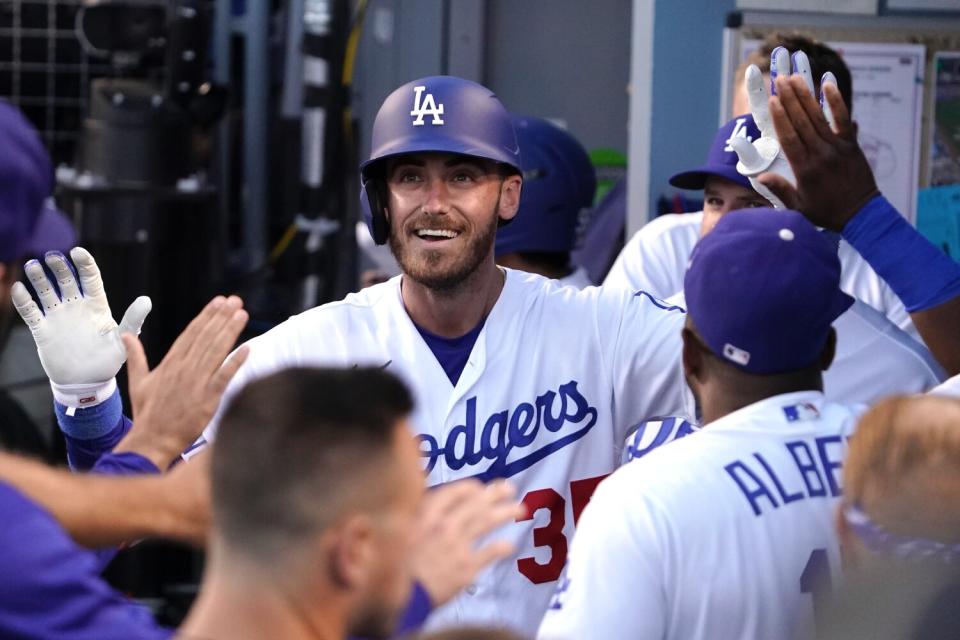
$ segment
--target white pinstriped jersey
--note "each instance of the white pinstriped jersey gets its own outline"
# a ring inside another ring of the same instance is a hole
[[[506,269],[506,283],[480,334],[457,384],[452,384],[405,311],[400,294],[400,277],[298,315],[250,342],[251,354],[228,390],[227,398],[248,381],[290,366],[380,365],[409,383],[417,404],[411,420],[421,437],[421,450],[431,486],[470,476],[510,478],[532,514],[529,519],[507,525],[492,535],[512,541],[518,553],[484,571],[470,588],[431,616],[428,627],[467,623],[505,625],[530,636],[535,632],[566,559],[567,547],[580,514],[597,483],[618,466],[620,451],[629,428],[646,418],[661,415],[691,415],[692,399],[682,377],[680,333],[685,314],[646,295],[593,287],[580,291],[534,275]],[[204,434],[211,440],[217,418]]]
[[[585,510],[572,545],[569,562],[538,633],[538,640],[579,640],[586,637],[607,640],[710,640],[808,637],[814,618],[814,607],[831,575],[839,574],[839,546],[832,524],[841,489],[841,468],[847,441],[863,408],[826,403],[822,394],[814,391],[777,395],[736,411],[679,440],[653,450],[627,464],[599,485],[594,497]]]

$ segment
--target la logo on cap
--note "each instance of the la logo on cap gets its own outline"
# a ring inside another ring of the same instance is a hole
[[[438,106],[432,93],[427,93],[424,97],[425,86],[417,86],[413,88],[415,92],[413,109],[409,114],[415,117],[412,123],[413,126],[420,126],[424,125],[424,116],[432,116],[432,125],[443,125],[444,121],[441,117],[444,113],[444,106],[441,102]]]
[[[730,140],[737,137],[745,138],[749,142],[753,141],[752,137],[748,135],[747,128],[744,126],[747,119],[745,118],[737,118],[733,129],[727,141],[728,143],[724,150],[726,152],[734,152],[733,148],[729,143]]]

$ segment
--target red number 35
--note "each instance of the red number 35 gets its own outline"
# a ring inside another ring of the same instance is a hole
[[[545,509],[549,511],[549,520],[545,525],[533,528],[533,541],[535,547],[548,547],[551,553],[549,560],[545,563],[540,563],[533,557],[525,557],[517,560],[518,570],[533,583],[538,584],[558,580],[567,559],[568,541],[563,532],[566,521],[566,499],[555,490],[551,488],[529,491],[521,500],[527,508],[527,516],[517,519],[518,522],[532,520],[536,512]],[[574,526],[578,521],[580,516],[597,486],[607,475],[603,475],[571,482],[570,489]]]

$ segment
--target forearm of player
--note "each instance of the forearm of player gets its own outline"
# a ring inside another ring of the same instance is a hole
[[[960,337],[955,330],[960,324],[960,265],[944,254],[912,227],[882,195],[873,198],[843,226],[842,235],[890,286],[903,302],[922,337],[941,365],[952,375],[960,372]]]
[[[175,494],[182,492],[161,476],[122,478],[73,474],[9,454],[0,454],[0,477],[46,509],[79,544],[93,548],[117,545],[147,537],[167,537],[192,541],[196,537],[185,534],[186,526],[180,520],[185,514],[184,501]]]

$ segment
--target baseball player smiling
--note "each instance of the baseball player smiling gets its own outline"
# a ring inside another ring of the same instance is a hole
[[[289,366],[374,364],[401,376],[415,391],[417,406],[413,416],[429,485],[472,476],[484,479],[511,478],[528,509],[528,517],[493,534],[514,543],[517,554],[485,571],[466,592],[435,612],[428,626],[468,623],[504,625],[529,635],[536,630],[563,566],[577,519],[599,481],[615,468],[628,427],[657,415],[691,415],[691,401],[680,367],[682,311],[645,294],[594,289],[579,292],[537,275],[496,267],[493,244],[498,226],[509,223],[517,211],[522,182],[516,137],[508,114],[492,92],[475,83],[451,77],[428,77],[400,87],[386,99],[374,123],[371,156],[361,166],[364,207],[374,240],[389,244],[404,274],[295,317],[250,342],[250,357],[227,392],[228,397],[247,381]],[[216,419],[205,435],[214,438]]]

